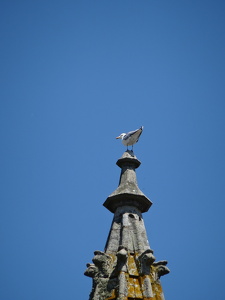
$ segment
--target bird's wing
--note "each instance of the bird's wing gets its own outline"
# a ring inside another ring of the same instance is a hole
[[[123,139],[126,140],[136,133],[138,133],[139,130],[140,132],[137,139],[137,142],[142,132],[142,127],[133,131],[128,132],[124,137]]]
[[[137,143],[139,139],[141,134],[142,134],[143,129],[143,125],[141,128],[137,130],[137,133],[139,133],[137,137],[136,143]]]
[[[136,142],[137,143],[139,139],[141,134],[142,134],[142,130],[141,130],[137,139]]]
[[[123,139],[126,140],[130,138],[131,136],[137,132],[137,130],[133,130],[135,131],[131,131],[127,133],[126,134]]]

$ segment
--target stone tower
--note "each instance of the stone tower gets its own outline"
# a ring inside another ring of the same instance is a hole
[[[164,300],[164,297],[160,281],[161,276],[169,273],[169,269],[166,267],[167,261],[162,261],[156,262],[148,241],[146,231],[141,213],[147,212],[152,203],[143,193],[139,188],[137,182],[135,169],[139,167],[141,163],[136,157],[132,151],[127,150],[117,162],[117,164],[121,169],[121,174],[118,188],[107,198],[103,205],[114,214],[112,225],[109,233],[104,252],[95,250],[92,264],[87,264],[85,275],[93,278],[93,285],[89,300]]]

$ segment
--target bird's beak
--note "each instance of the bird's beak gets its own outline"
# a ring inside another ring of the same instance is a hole
[[[116,139],[120,139],[120,136],[119,136],[117,137],[116,138]]]

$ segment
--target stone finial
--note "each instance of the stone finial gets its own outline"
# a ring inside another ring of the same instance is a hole
[[[119,206],[129,205],[137,207],[141,212],[146,212],[151,207],[152,203],[144,194],[139,188],[137,182],[135,169],[139,167],[141,163],[136,157],[133,152],[134,151],[127,150],[117,162],[117,165],[121,168],[121,172],[119,185],[117,189],[107,198],[103,205],[113,213],[114,213]]]

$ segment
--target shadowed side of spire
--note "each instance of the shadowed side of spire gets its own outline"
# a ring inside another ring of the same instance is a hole
[[[114,213],[118,207],[126,205],[133,206],[137,207],[141,212],[146,212],[151,207],[152,203],[144,194],[138,187],[135,169],[139,167],[141,163],[136,157],[132,151],[128,150],[122,156],[117,162],[117,165],[121,168],[121,172],[119,185],[117,189],[107,198],[103,205],[109,210]]]

